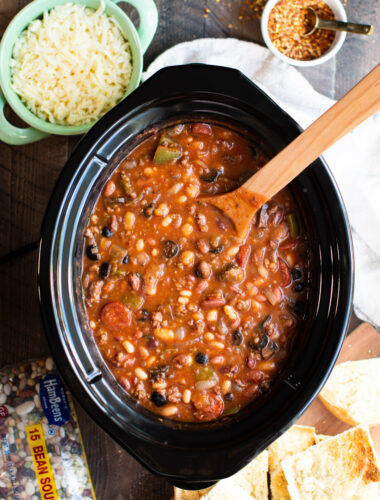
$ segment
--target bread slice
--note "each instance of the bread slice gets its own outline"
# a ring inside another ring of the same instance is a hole
[[[380,494],[379,483],[373,482],[366,483],[364,479],[362,479],[354,495],[350,500],[380,500]],[[320,434],[316,434],[316,443],[318,443],[334,437],[335,436]],[[287,482],[286,484],[286,491],[287,489]]]
[[[380,471],[370,435],[367,428],[358,426],[339,435],[321,442],[292,457],[284,459],[281,464],[288,485],[288,489],[291,500],[326,500],[351,499],[354,495],[362,481],[366,484],[370,482],[376,482],[380,480]]]
[[[207,494],[213,487],[213,486],[208,488],[200,490],[185,490],[175,487],[174,488],[174,500],[198,500],[202,497],[200,496]]]
[[[204,491],[205,493],[211,489],[212,488],[210,488],[203,490],[193,491],[189,490],[185,490],[175,487],[174,488],[174,500],[199,500],[200,498],[200,491]]]
[[[316,437],[316,444],[320,442],[335,436],[321,434],[317,434]]]
[[[380,358],[373,358],[365,360],[349,361],[336,365],[332,373],[319,396],[321,400],[331,413],[341,420],[350,425],[375,425],[380,424]]]
[[[257,500],[267,500],[269,495],[268,490],[268,451],[266,449],[261,453],[245,467],[237,473],[231,477],[234,483],[251,495],[251,498],[255,498]]]
[[[350,500],[380,500],[380,496],[379,483],[369,482],[371,483],[366,483],[362,480],[357,489],[354,495]]]
[[[303,451],[316,443],[316,435],[314,427],[294,425],[273,443],[268,448],[269,455],[270,487],[272,500],[287,500],[290,498],[288,493],[287,482],[280,464],[283,459]]]
[[[248,494],[248,498],[258,500],[268,500],[268,451],[264,450],[246,466],[237,473],[227,479],[220,480],[215,486],[206,489],[195,491],[188,491],[174,487],[174,500],[201,500],[215,498],[208,495],[216,488],[216,494],[226,488],[226,491],[231,488],[231,483],[239,489]],[[237,500],[241,497],[236,497]],[[220,498],[225,498],[221,496]]]
[[[253,497],[234,482],[233,477],[225,479],[218,482],[209,492],[201,496],[202,500],[252,500]]]

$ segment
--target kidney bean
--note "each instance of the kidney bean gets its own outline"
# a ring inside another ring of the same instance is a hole
[[[153,338],[149,338],[146,345],[150,348],[157,348],[159,346],[159,342],[158,340]]]
[[[262,381],[264,378],[264,374],[262,371],[253,369],[254,370],[249,370],[245,372],[244,379],[248,382],[253,382],[257,383]]]
[[[194,291],[199,294],[206,290],[208,286],[208,281],[206,280],[202,280],[195,286]]]
[[[230,290],[239,295],[241,295],[243,293],[241,289],[240,290],[239,286],[235,285],[230,285],[229,288]]]
[[[223,296],[221,295],[211,295],[202,301],[200,303],[201,308],[206,309],[211,309],[220,307],[225,305],[225,300]]]
[[[284,260],[285,259],[280,258],[279,261],[279,267],[281,275],[282,286],[285,287],[289,286],[292,280],[291,273],[291,272],[288,266]]]
[[[221,231],[226,231],[227,229],[227,224],[226,226],[225,222],[218,218],[216,221],[216,223],[218,227]]]
[[[202,123],[196,123],[191,125],[191,132],[195,135],[200,136],[204,135],[211,136],[212,134],[212,130],[210,126],[210,125]]]
[[[129,380],[128,377],[124,376],[120,376],[118,379],[118,381],[127,392],[131,387],[131,385]]]
[[[298,238],[294,237],[290,237],[285,240],[286,241],[281,242],[278,248],[281,250],[289,250],[295,247],[298,242]]]
[[[199,262],[195,269],[195,273],[197,277],[205,279],[207,279],[211,276],[212,270],[211,265],[204,261],[200,261],[202,262]]]
[[[210,250],[210,244],[204,239],[199,239],[196,244],[199,251],[203,254],[207,254]]]
[[[251,353],[247,356],[246,360],[246,364],[249,369],[254,369],[256,366],[257,361],[255,355],[252,353]]]
[[[228,365],[221,367],[219,371],[224,374],[233,374],[237,373],[239,368],[238,365]]]
[[[180,354],[179,354],[173,358],[173,363],[174,363],[180,366],[185,366],[187,363],[187,355],[182,353]]]
[[[250,254],[251,250],[251,246],[248,244],[243,244],[240,248],[237,257],[237,262],[240,267],[244,268],[247,264]]]
[[[245,389],[244,392],[245,397],[249,398],[250,399],[257,394],[258,394],[259,390],[259,388],[257,384],[252,384],[252,385]]]
[[[139,277],[138,277],[136,273],[128,273],[126,277],[128,283],[132,290],[136,291],[139,289],[141,281]]]

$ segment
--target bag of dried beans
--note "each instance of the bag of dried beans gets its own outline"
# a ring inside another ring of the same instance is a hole
[[[0,500],[66,500],[95,499],[89,471],[72,399],[55,369],[52,358],[15,366],[10,366],[0,370]]]

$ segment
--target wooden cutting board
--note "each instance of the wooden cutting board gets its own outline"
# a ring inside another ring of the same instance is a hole
[[[340,355],[337,362],[350,361],[375,357],[380,357],[380,334],[369,324],[363,323],[346,338]],[[314,426],[318,434],[336,435],[348,429],[350,427],[338,419],[329,412],[317,397],[309,408],[297,422],[298,424]],[[371,433],[378,456],[380,457],[380,425],[371,428]]]

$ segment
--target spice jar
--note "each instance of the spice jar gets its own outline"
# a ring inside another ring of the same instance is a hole
[[[267,46],[277,57],[290,64],[301,67],[314,66],[322,63],[333,57],[340,49],[344,42],[346,36],[346,32],[335,32],[319,30],[309,37],[304,36],[308,28],[307,24],[306,7],[310,6],[317,10],[320,16],[326,18],[333,18],[343,21],[347,21],[346,13],[342,4],[339,0],[269,0],[264,9],[261,21],[261,29],[264,40]]]

